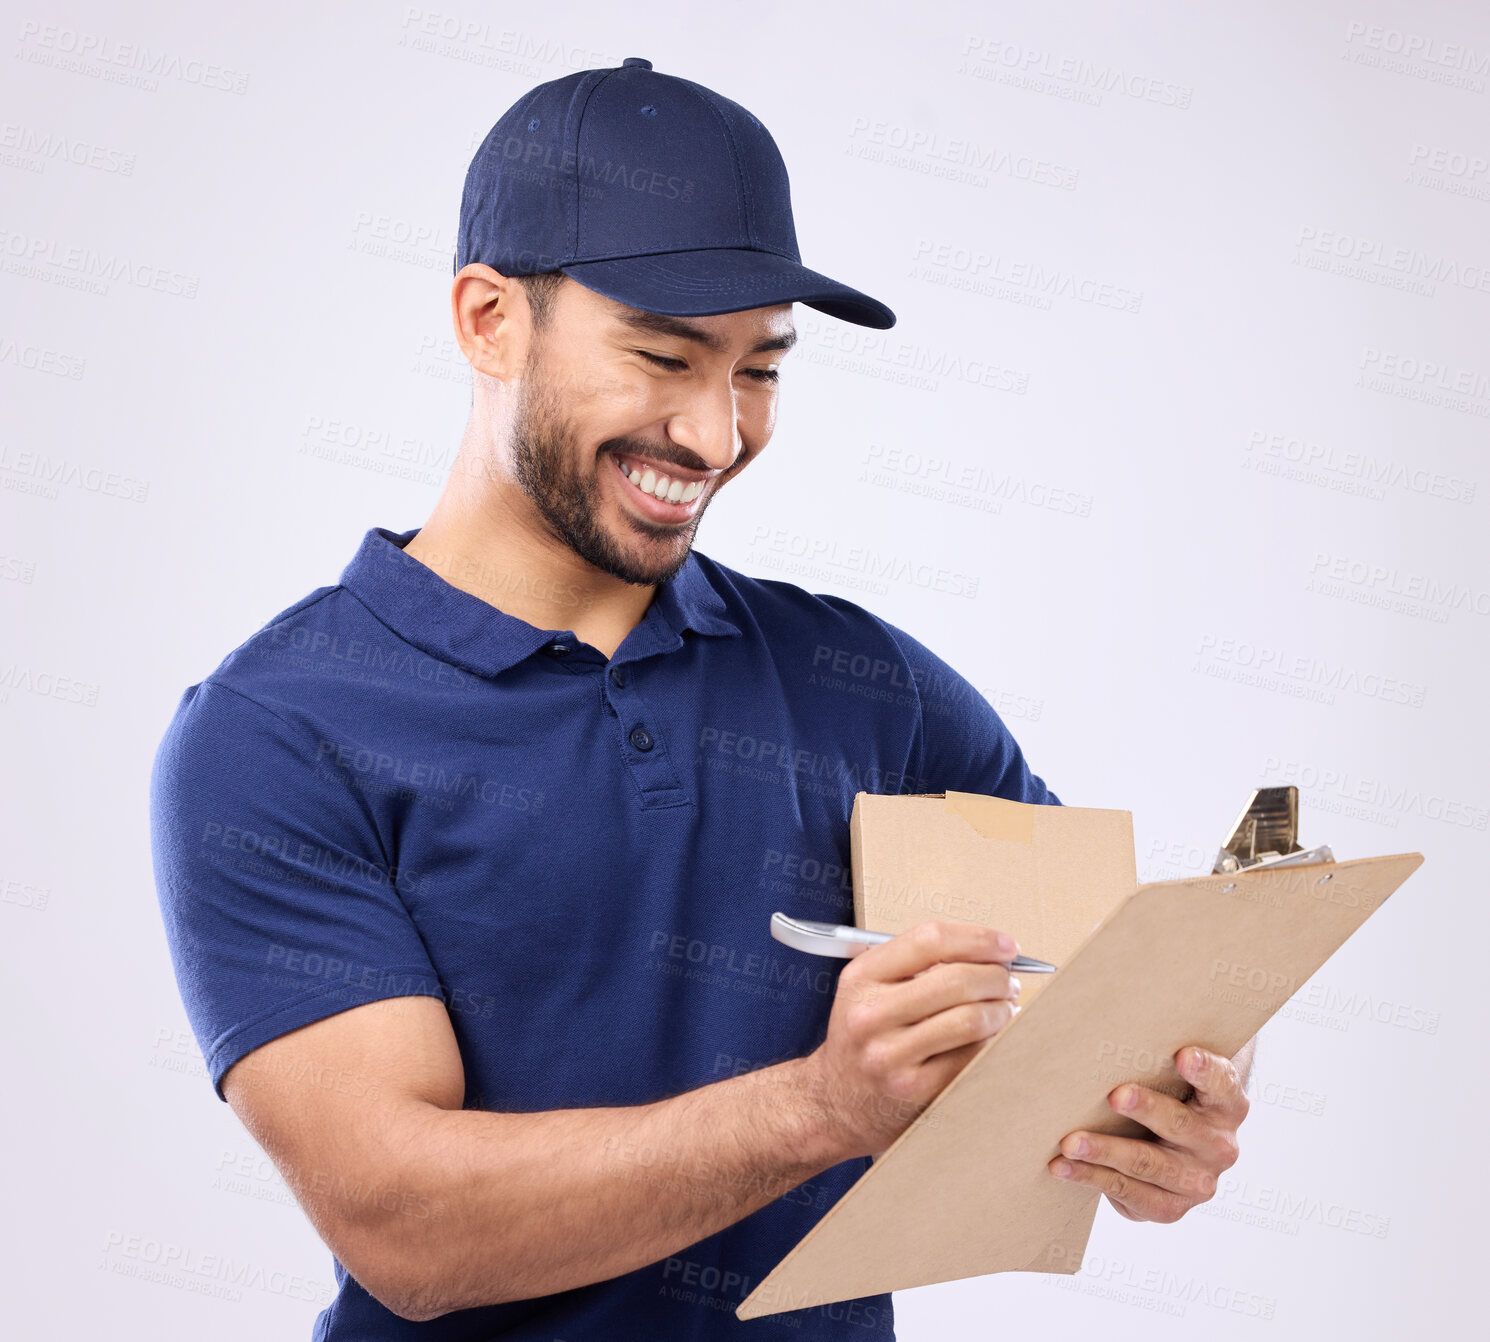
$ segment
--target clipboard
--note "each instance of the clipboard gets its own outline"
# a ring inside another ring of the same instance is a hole
[[[1056,1180],[1046,1169],[1064,1135],[1077,1128],[1135,1138],[1152,1135],[1141,1124],[1113,1112],[1105,1099],[1115,1086],[1130,1080],[1183,1099],[1190,1089],[1173,1065],[1173,1054],[1189,1043],[1231,1057],[1424,861],[1419,852],[1335,862],[1327,850],[1299,850],[1290,828],[1291,853],[1222,850],[1213,875],[1141,884],[1119,899],[1072,951],[1039,943],[1002,921],[1028,950],[1062,965],[1033,998],[1026,986],[1023,1011],[984,1047],[735,1310],[744,1319],[1002,1271],[1076,1274],[1081,1266],[1101,1191]],[[1042,872],[1037,816],[1003,809],[1077,813],[1077,808],[1049,808],[946,792],[943,809],[1001,816],[984,834],[1033,845],[1015,856]],[[1092,823],[1107,826],[1126,812],[1094,811]],[[982,886],[1005,875],[997,867],[980,875]],[[881,797],[877,802],[921,801],[921,797]],[[856,914],[865,916],[856,874]],[[1227,844],[1245,828],[1245,809]]]

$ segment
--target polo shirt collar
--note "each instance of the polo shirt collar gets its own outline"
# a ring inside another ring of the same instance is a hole
[[[488,677],[497,675],[549,644],[561,630],[540,629],[447,582],[439,574],[403,550],[421,528],[399,533],[378,526],[368,530],[339,582],[398,636],[435,658]],[[728,616],[726,604],[702,570],[698,557],[691,549],[683,567],[667,582],[659,586],[643,619],[624,639],[613,660],[625,662],[682,647],[684,628],[708,636],[739,636],[743,631]]]

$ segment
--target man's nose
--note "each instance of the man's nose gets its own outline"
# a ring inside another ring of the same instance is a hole
[[[670,440],[698,455],[710,470],[727,470],[738,457],[741,447],[736,393],[732,385],[719,385],[697,385],[690,389],[685,400],[668,418],[667,427]]]

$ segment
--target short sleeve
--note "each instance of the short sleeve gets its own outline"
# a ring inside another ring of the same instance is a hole
[[[1024,753],[999,714],[971,682],[909,633],[875,616],[899,646],[918,694],[920,716],[909,771],[924,782],[920,790],[935,792],[950,790],[997,796],[1026,803],[1061,805],[1060,799],[1028,765]]]
[[[362,798],[317,764],[315,732],[210,679],[186,690],[155,756],[150,783],[151,844],[157,891],[178,988],[218,1097],[223,1076],[234,1063],[275,1037],[350,1008],[394,996],[444,994],[420,936],[400,897],[400,873],[388,863]]]

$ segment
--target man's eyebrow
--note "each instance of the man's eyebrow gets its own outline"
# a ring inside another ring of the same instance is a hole
[[[619,316],[618,321],[629,329],[647,334],[662,335],[695,342],[716,353],[724,351],[725,343],[723,338],[681,318],[638,310]],[[795,329],[789,328],[784,334],[763,339],[748,350],[749,354],[790,350],[799,338]]]

